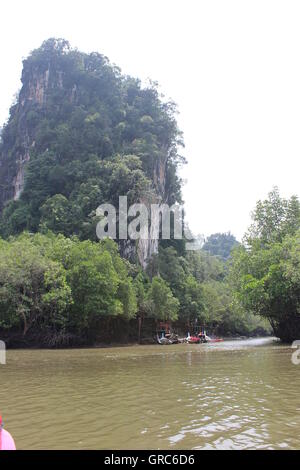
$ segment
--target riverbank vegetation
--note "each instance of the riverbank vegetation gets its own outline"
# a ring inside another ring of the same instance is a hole
[[[241,306],[246,310],[267,319],[272,326],[273,330],[282,340],[290,342],[300,337],[300,208],[298,197],[293,196],[288,200],[280,197],[278,189],[274,188],[265,201],[258,201],[253,216],[253,223],[245,237],[244,244],[238,247],[233,253],[233,259],[230,276],[232,288],[236,298]]]
[[[65,39],[49,39],[24,61],[21,90],[1,134],[0,151],[0,334],[11,345],[54,347],[152,339],[158,322],[168,320],[179,333],[185,334],[197,324],[218,335],[250,335],[271,333],[271,325],[278,336],[289,340],[300,333],[298,316],[299,312],[299,203],[296,197],[284,201],[275,189],[267,201],[258,203],[254,216],[254,223],[241,245],[231,233],[210,235],[201,250],[187,252],[185,240],[161,240],[158,248],[149,253],[149,246],[142,247],[136,242],[104,240],[99,242],[96,236],[97,208],[102,202],[118,206],[119,196],[127,196],[129,205],[141,201],[149,207],[151,203],[182,203],[181,189],[182,183],[177,171],[184,162],[180,152],[183,142],[176,120],[176,106],[162,97],[155,82],[143,87],[140,81],[124,75],[99,53],[85,54],[71,48]]]
[[[157,272],[150,274],[141,270],[139,266],[121,258],[116,242],[108,239],[101,242],[81,241],[76,237],[69,238],[49,232],[45,234],[28,232],[0,242],[0,325],[2,336],[8,339],[11,345],[33,345],[57,347],[102,342],[138,340],[138,323],[141,327],[141,340],[145,336],[144,329],[148,336],[153,338],[157,321],[171,320],[176,328],[185,333],[195,321],[218,333],[247,335],[267,331],[264,323],[252,315],[243,315],[234,303],[229,285],[226,280],[226,267],[222,261],[203,252],[189,253],[184,257],[179,256],[174,248],[162,249],[157,257]]]

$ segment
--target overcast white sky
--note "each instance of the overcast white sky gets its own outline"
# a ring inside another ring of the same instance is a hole
[[[183,172],[185,180],[184,196],[189,224],[194,232],[207,235],[219,231],[230,231],[240,239],[250,222],[249,214],[258,199],[266,196],[273,185],[278,185],[283,195],[300,194],[299,180],[300,128],[300,2],[288,0],[178,0],[50,0],[3,0],[1,5],[0,51],[1,63],[0,94],[0,126],[6,120],[13,95],[20,88],[21,60],[49,37],[63,37],[84,52],[97,51],[105,54],[126,73],[145,79],[149,77],[159,82],[163,92],[177,102],[180,111],[179,122],[185,136],[187,165]]]

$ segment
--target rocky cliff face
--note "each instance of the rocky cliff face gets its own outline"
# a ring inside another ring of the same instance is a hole
[[[45,69],[29,64],[25,61],[21,79],[22,83],[22,87],[17,102],[11,109],[11,116],[7,127],[8,132],[4,133],[4,140],[0,157],[0,180],[2,189],[0,199],[0,210],[10,199],[18,200],[24,188],[24,184],[25,168],[30,159],[30,155],[34,151],[36,128],[30,124],[30,114],[35,113],[42,115],[46,112],[47,95],[50,87],[52,92],[56,89],[63,90],[63,71],[58,70],[50,61]],[[69,93],[71,99],[75,96],[72,88]],[[10,134],[14,134],[15,141],[12,141]]]
[[[140,159],[145,177],[152,181],[152,198],[148,199],[141,195],[135,202],[145,202],[149,209],[151,202],[167,202],[170,194],[174,190],[167,181],[171,155],[176,145],[177,126],[173,118],[169,116],[167,107],[160,102],[156,90],[142,90],[138,81],[120,75],[120,71],[110,65],[106,58],[96,53],[88,55],[71,49],[65,40],[49,40],[39,49],[35,51],[23,62],[22,85],[17,102],[12,106],[9,121],[3,131],[0,149],[0,211],[11,201],[22,201],[22,207],[27,207],[27,213],[33,210],[32,219],[36,219],[35,225],[31,226],[23,222],[19,226],[35,231],[38,227],[40,208],[30,201],[32,190],[34,194],[42,195],[40,205],[50,197],[61,192],[70,202],[85,183],[93,180],[93,188],[96,184],[92,173],[85,176],[84,162],[88,165],[97,158],[101,161],[113,160],[115,155],[137,155]],[[42,175],[45,179],[45,188],[38,177],[32,179],[30,184],[38,186],[33,188],[27,187],[26,199],[23,195],[26,182],[26,170],[30,161],[46,153],[53,155],[55,162],[54,168],[49,169],[51,180],[45,167]],[[130,257],[136,255],[144,268],[152,255],[158,251],[158,240],[152,239],[151,233],[149,239],[125,244],[122,250],[125,256]],[[57,182],[56,174],[67,173],[73,178],[73,173],[79,174],[73,182],[66,178],[65,186]],[[76,168],[81,164],[81,170],[72,170],[72,159]],[[103,183],[99,183],[99,192],[103,192]],[[174,187],[179,183],[173,175]],[[122,188],[123,180],[118,187]],[[135,185],[134,177],[131,184]]]

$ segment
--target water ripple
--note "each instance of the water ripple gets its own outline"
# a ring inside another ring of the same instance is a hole
[[[8,351],[8,364],[0,369],[1,378],[0,405],[7,427],[14,435],[18,448],[29,449],[124,449],[129,448],[144,449],[295,449],[300,447],[297,435],[300,424],[300,404],[299,399],[300,369],[290,363],[290,348],[261,340],[222,343],[214,345],[181,345],[165,347],[149,346],[98,350],[38,351]]]

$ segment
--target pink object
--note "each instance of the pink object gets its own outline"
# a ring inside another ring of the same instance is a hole
[[[0,450],[16,450],[16,448],[14,440],[10,434],[10,433],[3,429],[1,430],[0,431]]]

